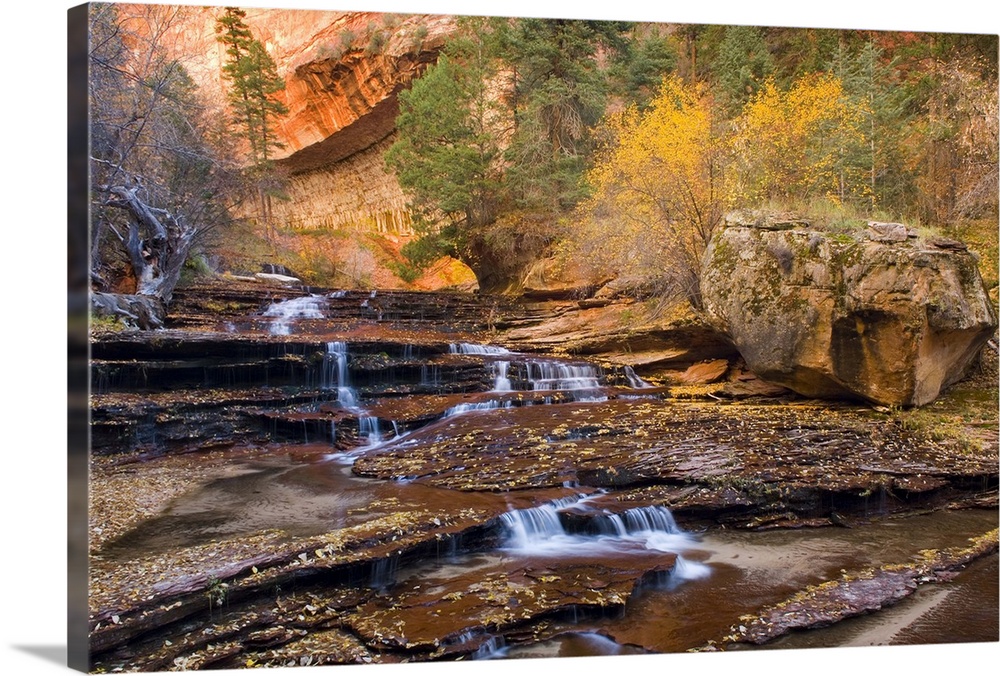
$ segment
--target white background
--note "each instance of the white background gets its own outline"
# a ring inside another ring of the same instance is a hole
[[[0,356],[3,423],[2,441],[4,518],[0,596],[2,671],[7,674],[47,674],[64,672],[66,573],[66,426],[65,251],[66,10],[74,3],[16,0],[5,3],[0,26],[3,70],[0,139],[0,163],[4,212],[0,229],[2,280],[2,352]],[[461,2],[445,0],[301,1],[243,2],[247,6],[443,13],[464,13],[582,18],[998,33],[998,11],[994,0],[881,1],[839,0],[787,3],[758,0],[691,2],[528,0]],[[1000,643],[988,644],[741,653],[562,660],[499,661],[491,663],[309,668],[281,673],[425,676],[429,674],[499,674],[511,671],[539,673],[555,669],[584,675],[626,670],[637,674],[686,673],[789,673],[830,674],[847,672],[936,674],[994,668],[1000,661]]]

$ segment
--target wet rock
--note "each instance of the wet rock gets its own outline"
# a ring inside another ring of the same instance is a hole
[[[501,409],[451,418],[427,426],[354,462],[354,471],[363,476],[411,479],[415,482],[465,491],[510,491],[571,485],[628,491],[644,487],[671,488],[683,485],[684,491],[663,493],[657,498],[679,514],[753,527],[764,524],[757,517],[792,514],[783,520],[827,519],[834,495],[840,514],[869,513],[870,497],[893,491],[907,500],[884,509],[902,509],[945,504],[977,482],[988,492],[996,482],[995,453],[972,457],[959,448],[904,431],[883,416],[805,406],[680,404],[655,400],[612,400],[601,403],[574,403]]]
[[[619,612],[631,596],[644,582],[672,569],[676,558],[674,554],[638,551],[610,562],[605,558],[581,555],[569,561],[532,557],[529,563],[518,557],[504,558],[484,572],[480,570],[443,579],[416,576],[398,586],[390,597],[374,599],[346,620],[352,630],[374,649],[425,652],[430,657],[452,657],[475,653],[496,637],[526,623],[553,616],[606,615]]]
[[[530,352],[547,351],[576,354],[632,367],[641,377],[662,377],[672,370],[683,369],[705,359],[727,358],[736,354],[731,342],[714,328],[703,321],[687,306],[677,307],[658,313],[630,300],[613,302],[606,298],[593,302],[563,303],[551,302],[520,305],[512,315],[518,318],[505,326],[499,341],[513,349]]]
[[[997,326],[997,319],[979,273],[975,255],[959,249],[941,249],[920,241],[879,242],[848,235],[831,235],[801,228],[763,229],[752,223],[736,222],[715,235],[705,255],[702,289],[707,314],[715,326],[730,336],[751,370],[765,379],[810,397],[852,397],[886,405],[924,405],[934,400],[942,390],[961,379]]]
[[[921,583],[948,581],[972,560],[997,552],[997,530],[974,539],[968,547],[923,552],[920,561],[882,567],[843,575],[840,579],[804,590],[786,601],[763,610],[759,616],[746,624],[733,628],[733,633],[723,639],[723,645],[735,643],[764,644],[791,631],[828,626],[842,620],[875,611],[894,604],[913,593]]]

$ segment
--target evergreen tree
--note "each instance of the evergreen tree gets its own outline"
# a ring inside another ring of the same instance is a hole
[[[613,91],[625,104],[634,104],[643,110],[650,105],[665,77],[674,72],[678,66],[678,53],[668,36],[656,24],[647,26],[637,26],[636,31],[642,30],[641,34],[637,33],[632,40],[627,41],[617,61],[612,67]]]
[[[410,89],[399,93],[400,114],[396,121],[399,137],[386,154],[387,166],[395,172],[401,185],[408,194],[417,229],[424,237],[404,251],[415,265],[425,264],[436,255],[454,255],[473,267],[484,289],[497,262],[486,247],[487,229],[499,215],[504,196],[503,140],[510,125],[510,114],[489,90],[498,75],[500,65],[489,42],[489,19],[465,18],[460,21],[461,35],[451,40],[439,58]]]
[[[228,7],[216,24],[217,39],[226,46],[227,62],[223,67],[224,76],[230,81],[229,101],[234,115],[234,121],[249,143],[254,166],[260,167],[268,164],[272,150],[282,148],[274,129],[274,120],[288,112],[284,104],[272,97],[285,88],[284,80],[278,75],[276,65],[262,44],[252,37],[249,27],[243,22],[247,13],[243,9]]]
[[[256,187],[259,211],[265,226],[266,237],[271,238],[273,226],[271,219],[271,197],[276,191],[276,181],[271,161],[272,151],[283,147],[276,133],[276,119],[288,113],[287,107],[273,96],[285,88],[284,80],[278,75],[276,64],[259,41],[255,39],[245,22],[246,12],[240,8],[228,7],[216,23],[217,40],[226,46],[227,62],[223,67],[223,73],[230,83],[228,95],[234,123],[249,144],[251,161],[250,176]]]
[[[728,26],[725,31],[712,65],[713,75],[718,85],[720,97],[730,116],[737,114],[746,102],[750,100],[761,88],[770,76],[774,74],[774,62],[760,28],[752,26]]]
[[[522,208],[558,213],[572,206],[585,196],[583,174],[593,143],[591,131],[605,112],[609,90],[608,70],[602,64],[606,57],[623,54],[631,24],[622,22],[527,19],[518,19],[510,25],[503,46],[507,60],[515,74],[513,97],[516,128],[508,150],[510,169],[508,177],[515,197]]]
[[[906,203],[913,199],[913,181],[900,150],[904,133],[909,124],[909,97],[905,88],[899,87],[893,76],[892,64],[886,61],[882,50],[870,39],[853,48],[842,38],[827,69],[842,81],[845,93],[863,118],[860,128],[863,138],[852,144],[843,144],[841,152],[841,201],[849,200],[847,185],[848,174],[856,174],[855,180],[865,186],[864,190],[854,190],[854,196],[864,196],[863,203],[871,214],[877,209],[888,208],[905,211]]]

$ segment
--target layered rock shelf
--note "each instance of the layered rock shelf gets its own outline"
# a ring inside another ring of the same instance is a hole
[[[985,531],[997,504],[996,439],[942,436],[906,423],[898,412],[796,399],[790,395],[739,399],[677,397],[673,387],[643,379],[629,362],[553,351],[540,330],[554,320],[549,307],[456,294],[281,289],[223,281],[178,292],[176,316],[164,330],[102,333],[93,338],[90,625],[94,668],[110,671],[475,659],[572,642],[597,655],[703,648],[747,613],[767,613],[792,590],[822,583],[840,570],[886,563],[871,546],[905,534],[898,551],[956,545]],[[681,630],[665,611],[682,599],[703,609],[704,619]],[[802,533],[771,545],[738,544],[736,533],[759,538],[775,532]],[[753,567],[769,546],[782,564],[762,572]],[[734,557],[733,547],[755,547],[756,557]],[[627,335],[603,346],[626,350]],[[815,540],[842,543],[815,552]],[[565,347],[588,345],[583,333]],[[992,554],[986,547],[966,561]],[[656,336],[641,334],[650,350]],[[521,343],[504,342],[521,330]]]

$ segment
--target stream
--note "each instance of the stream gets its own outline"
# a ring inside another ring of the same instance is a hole
[[[681,652],[715,644],[745,617],[849,571],[916,560],[922,550],[958,547],[998,526],[995,504],[996,458],[960,459],[951,448],[891,426],[867,408],[784,401],[681,401],[624,365],[563,355],[520,352],[492,339],[472,307],[457,303],[441,315],[449,300],[428,294],[340,291],[275,300],[243,318],[208,318],[206,327],[100,341],[94,347],[91,636],[96,668],[136,670],[445,659],[485,659]],[[925,586],[887,611],[780,638],[767,647],[810,647],[998,640],[996,552],[975,561],[946,584]]]

